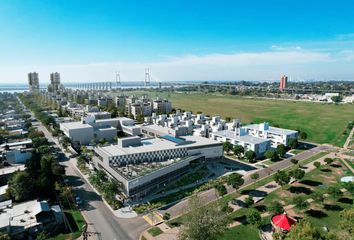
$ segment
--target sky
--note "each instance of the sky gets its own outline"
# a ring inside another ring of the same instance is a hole
[[[0,0],[0,83],[27,83],[27,72],[37,71],[42,83],[48,82],[50,72],[61,72],[62,82],[80,82],[111,81],[115,80],[115,71],[120,71],[122,81],[144,81],[144,68],[149,68],[153,81],[230,80],[277,80],[281,74],[287,74],[292,81],[313,80],[354,80],[354,1],[350,0],[266,0],[150,0],[146,1],[70,0]]]

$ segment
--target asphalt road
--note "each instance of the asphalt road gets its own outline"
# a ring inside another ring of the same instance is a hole
[[[119,240],[133,240],[138,239],[140,233],[148,227],[147,223],[140,217],[129,219],[118,219],[106,205],[101,198],[87,182],[74,165],[74,159],[68,159],[60,162],[66,167],[66,177],[69,181],[69,184],[73,187],[75,194],[83,200],[83,205],[81,212],[89,225],[88,227],[88,231],[93,232],[97,232],[98,234],[92,236],[88,239]],[[63,150],[59,144],[57,139],[53,138],[50,132],[42,125],[38,123],[37,128],[44,133],[46,137],[50,142],[54,142],[56,146]]]

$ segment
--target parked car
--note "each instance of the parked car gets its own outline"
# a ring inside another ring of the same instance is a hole
[[[78,206],[82,205],[83,202],[82,201],[80,197],[78,195],[75,199],[75,201]]]

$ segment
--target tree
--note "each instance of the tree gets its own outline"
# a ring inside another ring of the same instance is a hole
[[[11,240],[10,236],[6,233],[2,232],[0,232],[0,240]]]
[[[36,240],[44,240],[48,239],[48,234],[44,231],[41,232],[37,235]]]
[[[170,213],[166,212],[165,214],[164,212],[163,219],[167,221],[167,219],[168,221],[171,217]]]
[[[60,176],[65,175],[65,167],[63,165],[57,164],[53,164],[52,169],[54,175]]]
[[[252,174],[251,174],[250,178],[251,176],[251,179],[256,180],[259,178],[259,174],[256,172]]]
[[[279,159],[279,157],[276,151],[274,150],[269,150],[265,152],[265,157],[270,159],[272,161],[278,161]]]
[[[39,148],[41,146],[45,145],[49,145],[47,138],[43,137],[36,137],[38,138],[33,138],[32,140],[32,144],[34,148]]]
[[[63,148],[66,148],[71,145],[72,142],[70,138],[66,136],[63,136],[61,140],[61,144],[65,147]]]
[[[231,122],[231,117],[225,117],[225,121],[227,122]]]
[[[248,207],[252,206],[254,203],[253,197],[251,196],[249,196],[245,199],[245,203],[247,206]]]
[[[178,238],[180,240],[215,240],[219,238],[221,234],[225,231],[228,222],[227,213],[223,211],[220,206],[215,203],[207,207],[202,204],[198,196],[192,196],[189,200],[188,207],[187,211],[189,212],[187,220],[181,229]]]
[[[288,145],[289,145],[291,149],[296,149],[298,146],[298,140],[296,138],[292,138],[291,140],[290,138]]]
[[[44,155],[50,154],[52,151],[51,147],[47,145],[43,145],[39,147],[38,146],[37,150],[39,154]]]
[[[246,214],[246,219],[248,223],[257,227],[260,227],[262,222],[262,219],[260,214],[257,210],[252,208],[253,209],[249,209]]]
[[[292,201],[295,206],[301,209],[303,209],[307,207],[308,206],[308,202],[306,201],[302,195],[297,195],[293,197]]]
[[[244,179],[243,179],[241,174],[235,173],[230,174],[227,178],[227,184],[232,186],[233,188],[237,189],[241,186],[243,185],[244,181]]]
[[[291,240],[313,240],[322,239],[321,236],[320,232],[314,227],[310,221],[305,218],[305,219],[300,220],[297,224],[292,226],[290,231],[288,234],[286,239]]]
[[[223,144],[223,148],[226,153],[229,153],[232,149],[232,144],[229,142],[224,142]]]
[[[30,129],[30,133],[29,131],[28,137],[32,139],[42,137],[44,137],[44,133],[40,131],[38,131],[34,129]]]
[[[296,179],[297,180],[299,180],[303,178],[305,174],[305,171],[298,168],[290,172],[290,176]]]
[[[337,198],[343,195],[343,193],[340,188],[339,186],[333,185],[334,186],[329,186],[327,189],[327,193],[333,198]]]
[[[216,191],[217,189],[218,194],[220,197],[225,195],[227,193],[226,186],[225,188],[224,184],[220,183],[217,183],[215,186]]]
[[[286,153],[286,148],[284,144],[279,144],[276,149],[276,152],[280,157],[284,157]]]
[[[240,145],[234,145],[233,149],[233,153],[239,157],[240,159],[241,154],[245,153],[244,152],[244,147]]]
[[[72,192],[72,188],[67,186],[63,186],[63,187],[60,186],[58,190],[59,192],[59,198],[60,198],[62,203],[65,207],[69,207],[73,204],[72,199],[73,194]]]
[[[342,101],[342,97],[340,96],[332,96],[331,99],[335,104],[336,102],[336,104],[341,102]]]
[[[138,122],[143,123],[144,121],[144,115],[140,114],[142,115],[138,115],[136,119]]]
[[[332,163],[333,163],[334,160],[331,158],[325,158],[324,160],[328,166],[329,165]]]
[[[301,131],[299,135],[300,139],[304,140],[307,139],[307,133],[302,131]]]
[[[299,161],[297,159],[293,158],[289,161],[291,161],[291,163],[295,165],[298,164]]]
[[[348,233],[348,236],[354,236],[354,208],[348,208],[350,209],[346,209],[340,212],[340,217],[341,221],[339,223],[339,227],[340,225],[341,229]]]
[[[311,194],[311,198],[317,203],[323,203],[324,199],[324,192],[322,191],[316,191]]]
[[[255,162],[256,155],[254,151],[250,150],[248,150],[245,154],[246,157],[249,162],[251,163]]]
[[[312,164],[318,169],[321,167],[321,163],[317,161]]]
[[[278,201],[275,201],[271,202],[268,208],[268,209],[271,213],[275,215],[275,214],[279,214],[284,212],[284,209],[282,204]]]
[[[278,171],[278,172],[274,174],[274,179],[276,183],[283,187],[285,185],[289,183],[290,181],[290,177],[286,172],[282,171]]]
[[[32,184],[31,179],[28,173],[26,172],[16,172],[8,183],[9,189],[8,187],[9,195],[15,199],[15,201],[23,201],[31,199],[33,197],[35,197],[32,192]]]

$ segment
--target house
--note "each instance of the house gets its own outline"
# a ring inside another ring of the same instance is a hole
[[[297,139],[298,135],[298,132],[293,130],[286,129],[274,127],[269,126],[269,123],[265,122],[264,123],[247,125],[242,128],[246,128],[247,134],[248,134],[252,136],[264,139],[267,139],[271,141],[271,146],[275,148],[276,147],[281,144],[288,146],[290,138],[291,139]]]
[[[5,232],[11,236],[11,239],[23,239],[32,238],[42,231],[50,231],[56,228],[60,227],[63,221],[63,214],[61,209],[59,205],[50,206],[48,202],[44,201],[34,200],[14,205],[6,203],[6,205],[0,203],[1,212],[0,213],[0,231]]]

